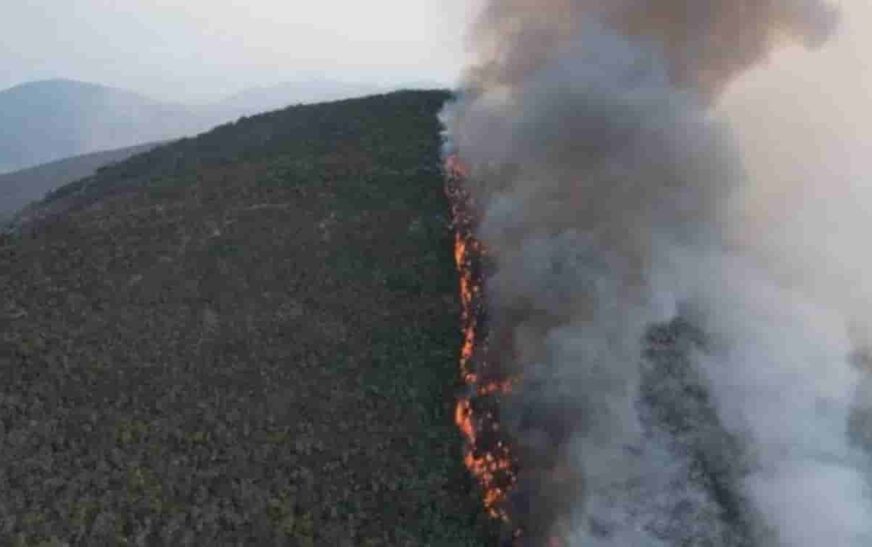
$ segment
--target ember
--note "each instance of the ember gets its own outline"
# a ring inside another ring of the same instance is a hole
[[[463,341],[460,357],[460,375],[465,387],[456,405],[455,420],[465,440],[464,463],[481,488],[484,506],[490,515],[507,523],[511,522],[508,504],[508,496],[516,482],[517,464],[506,435],[499,426],[498,398],[512,390],[513,380],[501,376],[496,363],[488,361],[487,342],[482,275],[485,250],[475,236],[475,215],[471,197],[462,185],[469,172],[456,156],[450,156],[445,160],[446,191],[451,205],[455,235],[455,258],[460,280]]]

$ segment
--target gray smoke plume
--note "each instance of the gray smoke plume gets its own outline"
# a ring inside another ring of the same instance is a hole
[[[862,446],[865,413],[855,405],[862,379],[851,321],[825,293],[776,276],[748,237],[733,237],[743,229],[733,212],[741,189],[766,182],[748,180],[730,134],[709,110],[726,84],[762,60],[771,47],[789,38],[811,46],[822,42],[835,26],[833,10],[813,0],[490,0],[476,30],[479,59],[468,72],[464,94],[444,112],[447,152],[458,155],[470,168],[469,188],[482,216],[478,234],[488,251],[488,357],[521,382],[502,404],[503,419],[516,441],[522,471],[510,508],[530,544],[626,546],[872,546],[872,503],[867,493],[869,462]]]

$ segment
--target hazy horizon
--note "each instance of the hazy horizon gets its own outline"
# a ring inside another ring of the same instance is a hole
[[[27,0],[5,6],[0,28],[0,90],[33,81],[60,79],[75,80],[130,90],[158,100],[205,104],[251,89],[292,81],[324,80],[389,87],[418,82],[454,85],[465,62],[463,38],[475,4],[461,0],[386,0],[370,4],[353,4],[332,0],[317,3],[251,1],[244,3],[229,1],[132,0],[122,9],[106,0],[70,0],[61,4],[44,0]]]
[[[226,93],[205,98],[187,100],[149,94],[138,89],[115,85],[106,82],[63,77],[26,80],[9,85],[0,87],[0,94],[22,88],[37,87],[44,89],[50,84],[58,84],[67,89],[103,89],[136,96],[147,101],[170,106],[189,107],[198,112],[231,105],[239,100],[259,95],[270,96],[289,90],[303,91],[303,98],[292,95],[287,102],[274,107],[279,109],[286,104],[319,102],[319,99],[309,96],[324,91],[324,101],[334,100],[335,95],[351,97],[408,89],[448,88],[456,83],[433,80],[407,80],[385,81],[384,83],[348,80],[316,74],[302,73],[293,78],[255,84]]]

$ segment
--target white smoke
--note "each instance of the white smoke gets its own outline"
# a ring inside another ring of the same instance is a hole
[[[741,437],[752,463],[740,483],[755,509],[776,533],[777,545],[809,547],[829,544],[851,546],[869,545],[872,540],[872,525],[868,487],[869,459],[849,440],[848,429],[862,373],[850,359],[856,348],[851,342],[848,318],[833,308],[832,303],[775,281],[771,273],[740,254],[722,253],[707,254],[693,252],[675,259],[669,270],[658,274],[661,291],[675,290],[674,278],[685,282],[675,298],[694,305],[717,349],[697,358],[725,429]]]
[[[812,2],[757,1],[734,13],[729,2],[701,1],[710,16],[699,20],[681,12],[683,1],[627,0],[599,10],[595,2],[494,0],[485,12],[483,60],[470,72],[468,90],[445,114],[448,144],[471,167],[470,188],[481,208],[480,236],[493,263],[493,274],[486,282],[491,327],[490,356],[523,378],[518,391],[504,402],[505,417],[517,438],[528,477],[522,488],[534,506],[529,515],[519,515],[533,543],[557,536],[572,545],[703,545],[872,546],[872,504],[868,491],[870,464],[857,439],[872,437],[863,431],[863,372],[857,363],[866,317],[835,274],[820,275],[821,264],[802,257],[803,242],[780,228],[758,199],[770,182],[744,167],[730,133],[709,108],[724,85],[766,52],[772,32],[819,37],[832,21],[816,22],[827,10]],[[569,504],[542,477],[565,464],[575,469]],[[866,263],[840,250],[838,272],[850,272],[851,287],[872,290],[861,274]],[[742,17],[751,17],[752,39],[725,32],[741,27]],[[826,233],[815,234],[814,256],[827,256]],[[860,214],[854,214],[855,226],[872,227]],[[697,46],[700,58],[684,64]]]

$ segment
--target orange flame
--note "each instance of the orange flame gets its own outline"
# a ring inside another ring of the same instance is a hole
[[[469,171],[459,158],[450,155],[445,162],[447,181],[446,192],[450,200],[455,230],[454,258],[458,272],[462,310],[461,316],[463,336],[460,358],[460,376],[466,387],[465,393],[458,400],[455,411],[455,422],[465,441],[464,463],[481,488],[484,507],[491,516],[508,523],[510,519],[506,504],[509,493],[516,481],[516,464],[507,442],[502,439],[494,399],[512,391],[513,380],[502,378],[484,378],[482,372],[488,372],[483,356],[487,334],[481,332],[482,286],[476,266],[484,254],[483,246],[474,236],[470,197],[461,184],[469,175]]]

